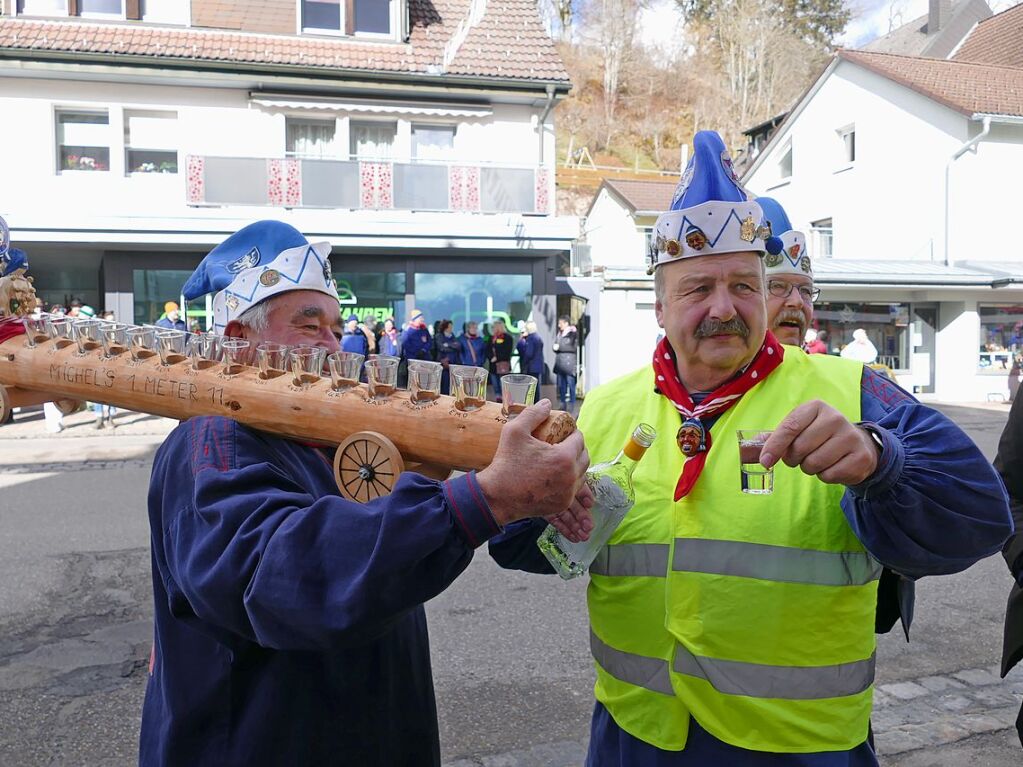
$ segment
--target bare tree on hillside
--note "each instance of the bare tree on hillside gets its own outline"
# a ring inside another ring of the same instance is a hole
[[[551,34],[556,40],[567,41],[572,40],[573,24],[573,0],[538,0],[538,9]]]

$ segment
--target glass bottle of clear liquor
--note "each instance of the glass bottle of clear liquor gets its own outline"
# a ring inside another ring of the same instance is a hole
[[[609,539],[635,502],[632,475],[639,461],[656,436],[656,429],[642,422],[635,429],[624,447],[614,460],[594,466],[586,473],[586,482],[594,496],[594,504],[590,511],[594,525],[588,540],[575,543],[569,541],[552,525],[548,525],[538,540],[538,547],[562,578],[568,580],[583,574]]]

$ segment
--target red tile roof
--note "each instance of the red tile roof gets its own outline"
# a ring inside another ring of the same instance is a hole
[[[959,49],[951,58],[960,61],[1019,67],[1023,67],[1023,4],[1019,4],[979,23],[969,35]]]
[[[1023,116],[1023,68],[893,55],[860,51],[840,50],[839,57],[862,66],[965,115],[981,113]]]
[[[569,85],[568,75],[553,44],[541,26],[533,0],[490,0],[480,23],[471,29],[447,69],[443,68],[445,48],[468,11],[471,0],[410,0],[411,33],[407,43],[382,42],[309,36],[264,34],[192,28],[168,28],[129,22],[111,23],[0,17],[0,51],[9,57],[18,51],[73,53],[84,63],[89,54],[107,57],[141,57],[202,63],[219,62],[250,65],[317,68],[417,74],[469,75],[514,80],[556,81]]]
[[[670,207],[671,199],[678,182],[677,180],[663,181],[650,181],[611,179],[604,179],[603,184],[622,199],[631,207],[633,212],[640,211],[667,211]]]

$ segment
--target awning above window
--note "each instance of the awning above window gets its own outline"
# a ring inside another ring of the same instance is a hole
[[[266,108],[298,110],[338,113],[358,113],[444,117],[486,117],[491,115],[493,111],[489,106],[477,106],[423,102],[400,102],[380,100],[354,100],[326,97],[305,97],[293,95],[258,92],[249,92],[250,103]]]

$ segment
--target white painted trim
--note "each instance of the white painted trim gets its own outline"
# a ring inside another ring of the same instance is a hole
[[[384,101],[358,101],[330,98],[301,98],[272,94],[262,94],[254,92],[249,95],[250,103],[266,108],[316,111],[338,113],[359,113],[387,115],[413,115],[456,118],[461,117],[487,117],[493,115],[493,109],[489,107],[474,107],[455,105]]]

